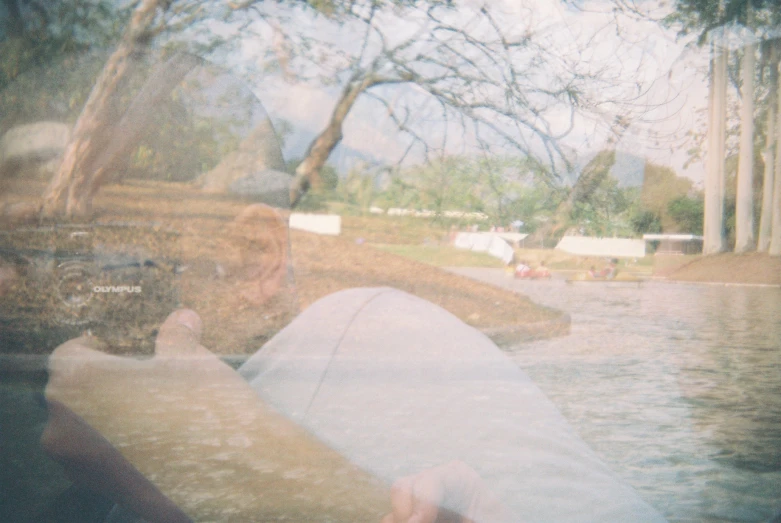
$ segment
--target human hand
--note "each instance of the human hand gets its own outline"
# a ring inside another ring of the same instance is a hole
[[[455,461],[397,480],[391,490],[392,513],[386,515],[380,523],[461,523],[510,522],[509,516],[499,500],[487,488],[478,474],[470,467],[463,462]]]

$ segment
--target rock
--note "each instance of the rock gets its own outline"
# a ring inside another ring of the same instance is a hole
[[[227,193],[231,184],[237,180],[246,177],[248,173],[255,173],[267,170],[283,170],[285,165],[276,135],[270,121],[266,119],[253,130],[241,143],[236,150],[226,155],[217,166],[205,173],[197,180],[196,185],[206,192],[217,193]]]
[[[260,171],[234,180],[229,186],[228,191],[232,194],[243,197],[278,208],[290,208],[290,199],[289,192],[292,176],[284,172],[271,169]]]
[[[15,225],[27,223],[30,224],[36,222],[38,218],[40,210],[40,205],[30,202],[5,203],[0,209],[0,223]]]
[[[15,126],[7,131],[0,139],[0,173],[7,175],[14,175],[18,173],[24,168],[32,168],[42,175],[50,175],[52,170],[58,165],[59,159],[68,143],[70,136],[70,127],[64,123],[47,121]]]

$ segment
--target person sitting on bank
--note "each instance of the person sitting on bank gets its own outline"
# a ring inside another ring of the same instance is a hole
[[[617,274],[617,259],[611,259],[609,263],[605,268],[603,272],[603,277],[609,280],[614,279]]]
[[[515,276],[519,278],[524,278],[528,276],[532,270],[530,266],[522,259],[515,267]]]
[[[541,261],[539,267],[535,270],[537,277],[544,278],[550,277],[550,273],[549,269],[548,269],[545,264],[545,260]]]

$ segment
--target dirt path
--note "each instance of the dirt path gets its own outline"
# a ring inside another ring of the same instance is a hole
[[[765,254],[752,253],[743,255],[727,254],[700,257],[666,275],[668,279],[676,281],[749,284],[781,285],[781,257],[771,257]]]

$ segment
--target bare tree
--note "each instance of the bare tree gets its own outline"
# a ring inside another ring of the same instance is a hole
[[[712,46],[715,54],[711,61],[711,80],[709,100],[708,147],[708,153],[706,161],[704,234],[703,249],[704,254],[714,254],[723,252],[725,248],[724,227],[725,149],[725,137],[728,51],[722,47],[723,42],[719,42],[718,47]]]
[[[775,167],[775,173],[773,189],[772,206],[772,222],[770,244],[768,253],[772,256],[781,256],[781,89],[777,89],[778,98],[776,108],[776,133],[775,138],[776,144]],[[781,46],[781,42],[777,40],[774,45]],[[764,190],[770,190],[769,186]]]
[[[610,128],[619,113],[622,120],[630,105],[622,106],[631,83],[635,111],[644,88],[629,80],[629,65],[618,61],[587,59],[594,36],[585,34],[569,35],[559,27],[544,27],[525,3],[496,2],[450,6],[450,2],[381,2],[370,0],[356,0],[335,20],[302,20],[302,13],[280,14],[272,4],[253,5],[260,18],[268,22],[265,39],[281,31],[286,41],[268,50],[272,57],[284,49],[284,58],[278,62],[285,76],[321,86],[336,83],[341,87],[328,122],[311,144],[303,162],[298,166],[290,197],[296,202],[310,184],[317,184],[318,172],[343,137],[345,120],[358,103],[372,104],[377,116],[381,115],[404,136],[406,150],[399,162],[412,155],[425,159],[440,157],[455,141],[471,141],[471,147],[538,158],[546,165],[549,176],[569,163],[559,144],[581,118],[590,118]],[[559,40],[569,36],[565,46]]]
[[[137,6],[119,44],[106,63],[73,130],[71,140],[65,152],[62,163],[45,193],[42,210],[43,217],[53,217],[59,214],[70,216],[85,215],[90,212],[91,197],[94,192],[94,176],[103,177],[96,162],[109,141],[114,123],[110,118],[113,98],[119,86],[128,73],[135,53],[142,49],[153,35],[159,10],[167,3],[158,0],[143,0]]]
[[[709,39],[716,56],[712,59],[710,71],[711,89],[709,99],[708,134],[705,188],[705,236],[703,249],[706,254],[721,253],[725,249],[724,230],[724,173],[726,122],[725,116],[727,73],[727,58],[725,34],[742,26],[749,28],[754,35],[769,40],[776,38],[781,11],[777,0],[675,0],[673,13],[665,19],[669,25],[678,26],[680,35],[697,34],[697,44],[701,45]],[[742,84],[740,127],[741,137],[737,188],[736,253],[753,249],[753,156],[754,114],[755,45],[745,46],[740,76]],[[765,182],[763,189],[763,208],[760,224],[760,235],[757,247],[760,251],[766,250],[770,236],[775,234],[774,227],[776,213],[779,206],[774,194],[780,167],[778,146],[772,151],[775,138],[767,137],[765,149],[766,159]],[[778,133],[778,104],[768,103],[764,108],[772,121],[774,110],[776,121],[775,130],[768,121],[768,134]],[[773,91],[777,82],[776,73],[770,73],[769,89]],[[714,49],[714,40],[720,40],[718,48]],[[777,66],[772,62],[771,70]],[[734,83],[740,83],[735,76]],[[781,244],[777,252],[781,254]]]
[[[510,150],[541,159],[551,176],[569,162],[558,142],[574,128],[578,119],[589,118],[608,127],[642,105],[643,88],[632,79],[627,68],[641,65],[615,59],[596,60],[589,55],[595,34],[579,33],[562,46],[561,34],[535,20],[535,10],[523,2],[465,3],[454,8],[449,0],[354,0],[346,4],[319,0],[290,0],[284,3],[247,0],[223,5],[233,15],[220,15],[242,24],[236,38],[248,36],[253,19],[266,22],[258,36],[261,46],[276,58],[286,77],[341,88],[327,124],[313,141],[297,170],[291,193],[294,203],[310,183],[317,183],[319,171],[343,137],[345,121],[358,103],[372,102],[405,137],[407,149],[398,162],[411,154],[438,157],[452,144],[451,133],[483,150]],[[116,126],[110,117],[112,100],[130,68],[132,57],[162,32],[183,29],[197,17],[206,17],[195,0],[140,0],[118,46],[106,64],[78,120],[62,164],[46,192],[41,213],[44,217],[89,215],[93,196],[106,178],[115,158],[132,150],[136,133],[147,117],[139,104]],[[155,96],[163,97],[187,71],[191,64],[174,54],[179,62],[166,64],[147,91],[146,112]],[[428,122],[437,119],[436,129]]]
[[[741,78],[742,82],[740,115],[741,121],[740,147],[736,197],[736,239],[734,251],[738,253],[747,252],[755,248],[753,208],[754,149],[754,87],[756,46],[752,43],[744,46],[741,64]],[[753,26],[753,13],[750,2],[746,4],[747,17],[747,25],[749,29]]]
[[[773,189],[777,175],[776,169],[776,128],[779,80],[779,56],[777,43],[773,42],[772,44],[764,46],[765,52],[769,57],[769,89],[767,99],[767,117],[764,158],[765,165],[763,182],[762,207],[757,248],[758,252],[769,252],[773,215]]]
[[[541,241],[554,235],[560,234],[561,230],[570,226],[573,211],[578,204],[588,202],[592,196],[607,178],[615,162],[616,152],[614,148],[609,148],[598,153],[584,168],[566,199],[561,202],[556,210],[552,220],[545,222],[533,235],[529,242]]]
[[[122,85],[128,81],[155,39],[164,33],[177,34],[214,15],[215,11],[197,0],[140,0],[136,5],[118,44],[109,57],[95,83],[75,125],[60,165],[44,194],[40,214],[44,218],[63,216],[67,218],[89,217],[94,196],[119,161],[133,150],[154,113],[155,108],[200,61],[193,55],[183,51],[175,52],[151,71],[144,85],[125,112],[119,109],[118,93]],[[212,47],[221,40],[216,39],[204,45],[205,49]]]

